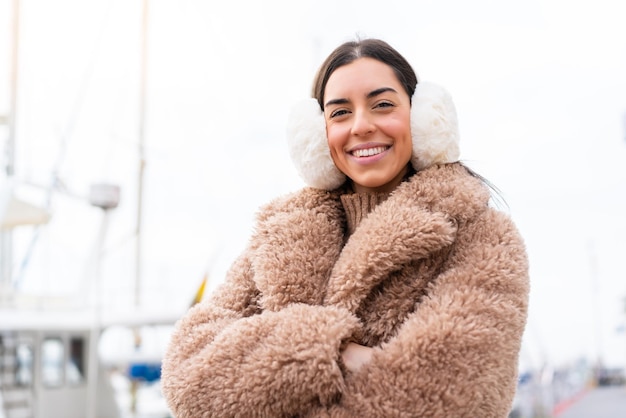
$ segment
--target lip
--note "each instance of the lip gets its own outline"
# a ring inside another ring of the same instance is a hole
[[[392,148],[391,144],[375,143],[368,143],[366,144],[360,144],[349,149],[346,153],[349,159],[359,164],[365,165],[372,164],[378,161],[386,156]],[[386,150],[378,154],[370,156],[364,157],[356,157],[351,153],[358,150],[366,149],[377,148],[382,147],[388,148]]]
[[[345,151],[350,154],[355,151],[358,150],[373,148],[382,147],[391,147],[391,144],[384,143],[370,142],[369,143],[365,143],[356,145]]]

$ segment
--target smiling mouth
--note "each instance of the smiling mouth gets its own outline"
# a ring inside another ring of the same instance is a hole
[[[373,156],[381,153],[389,149],[391,147],[387,146],[380,146],[378,147],[362,149],[359,149],[351,152],[352,155],[359,158]]]

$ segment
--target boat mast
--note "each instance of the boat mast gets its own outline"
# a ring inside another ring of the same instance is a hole
[[[146,162],[145,157],[145,126],[147,97],[147,49],[148,27],[148,0],[143,0],[142,15],[140,79],[139,114],[138,139],[138,157],[139,161],[138,170],[137,210],[136,219],[136,235],[135,284],[134,303],[137,308],[141,305],[142,269],[142,223],[144,174]]]
[[[10,52],[10,70],[9,103],[8,114],[0,121],[7,125],[8,134],[5,143],[4,154],[4,167],[7,180],[10,180],[14,176],[15,168],[14,164],[15,158],[16,119],[17,101],[18,69],[20,6],[20,0],[13,0],[12,33],[12,44]],[[13,256],[13,239],[11,230],[0,231],[0,289],[6,289],[8,292],[11,287]],[[0,295],[4,293],[0,291]]]
[[[149,4],[149,0],[142,0],[141,50],[140,75],[140,84],[138,138],[138,157],[139,161],[138,172],[138,177],[136,227],[135,282],[134,305],[138,310],[141,306],[142,302],[141,298],[142,282],[142,225],[144,173],[146,164],[145,153],[145,126],[147,99],[148,32]],[[130,391],[131,401],[130,408],[132,415],[136,414],[137,406],[137,394],[139,382],[135,379],[131,379],[130,386]],[[135,349],[139,349],[142,344],[142,339],[139,327],[135,327],[133,330]]]
[[[19,0],[13,0],[13,29],[11,55],[10,82],[10,98],[8,118],[8,136],[5,149],[6,159],[5,170],[7,177],[12,177],[14,174],[16,123],[17,95],[18,67],[19,28],[19,24],[20,4]]]

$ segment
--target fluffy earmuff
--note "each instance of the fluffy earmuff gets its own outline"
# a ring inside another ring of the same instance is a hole
[[[411,121],[412,146],[413,150],[411,161],[414,168],[418,171],[435,164],[457,162],[460,156],[458,120],[455,107],[450,94],[442,87],[433,83],[422,82],[417,84],[412,100]]]
[[[456,162],[460,156],[458,122],[455,108],[450,94],[440,86],[432,83],[420,82],[416,87],[412,100],[411,116],[412,152],[411,164],[418,171],[435,164]],[[345,182],[346,176],[334,165],[327,143],[325,119],[316,99],[310,98],[297,103],[292,109],[287,122],[287,137],[289,153],[299,174],[308,186],[326,190],[336,189]]]
[[[297,103],[292,109],[287,122],[287,137],[289,154],[299,174],[306,184],[312,187],[327,190],[332,190],[342,185],[346,181],[346,176],[335,165],[332,159],[327,142],[326,127],[323,113],[316,99],[310,98]]]

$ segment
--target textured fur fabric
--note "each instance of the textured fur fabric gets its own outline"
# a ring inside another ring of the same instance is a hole
[[[508,415],[516,387],[518,356],[527,315],[529,284],[525,246],[510,218],[488,206],[489,191],[459,163],[431,167],[415,173],[364,219],[346,242],[344,236],[345,218],[338,193],[309,188],[271,202],[259,213],[257,225],[248,247],[229,270],[225,283],[178,322],[164,359],[162,374],[163,392],[175,418],[223,417],[375,417],[500,418]],[[356,373],[346,372],[340,361],[341,346],[350,340],[375,348],[372,360]]]

